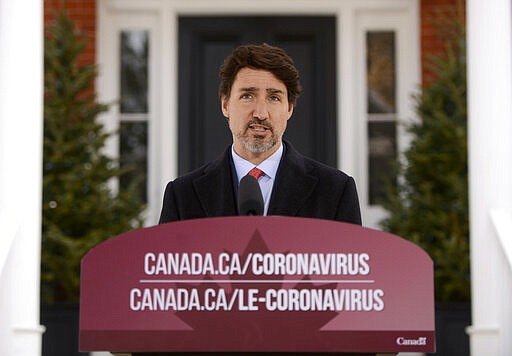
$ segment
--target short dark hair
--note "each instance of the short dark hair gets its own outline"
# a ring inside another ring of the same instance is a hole
[[[267,70],[284,83],[287,89],[288,101],[294,106],[302,90],[299,73],[292,60],[282,48],[272,46],[265,43],[263,44],[256,44],[242,45],[236,48],[224,61],[220,68],[219,75],[220,79],[219,92],[220,99],[224,97],[229,98],[233,83],[239,70],[245,67],[256,69]]]

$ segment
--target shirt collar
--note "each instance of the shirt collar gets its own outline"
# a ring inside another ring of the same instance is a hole
[[[283,153],[283,144],[281,143],[280,147],[274,153],[261,163],[257,166],[239,156],[234,150],[232,145],[231,151],[234,164],[238,179],[238,183],[252,168],[256,167],[260,169],[271,179],[275,179],[276,175]]]

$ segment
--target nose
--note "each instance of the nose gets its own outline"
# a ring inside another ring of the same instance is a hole
[[[269,114],[268,105],[267,101],[263,98],[259,98],[255,103],[254,112],[253,111],[253,116],[261,120],[265,120],[269,118]]]

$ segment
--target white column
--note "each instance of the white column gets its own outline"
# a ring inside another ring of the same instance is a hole
[[[30,356],[41,355],[41,334],[44,329],[39,323],[40,246],[41,224],[42,151],[43,61],[43,0],[26,0],[22,1],[0,0],[0,355]]]
[[[468,328],[472,355],[506,355],[511,353],[503,347],[511,335],[504,335],[503,320],[504,309],[502,300],[503,286],[512,274],[504,274],[503,253],[491,220],[490,212],[494,209],[510,209],[512,202],[512,102],[511,10],[510,0],[495,0],[489,1],[467,0],[468,68],[468,117],[469,133],[468,137],[469,155],[471,261],[472,285],[472,327]]]

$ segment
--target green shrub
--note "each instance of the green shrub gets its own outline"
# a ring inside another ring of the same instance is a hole
[[[396,181],[390,185],[385,198],[381,203],[391,213],[382,223],[383,229],[413,241],[427,251],[434,260],[436,301],[470,301],[469,234],[468,215],[467,144],[466,62],[464,21],[460,19],[460,12],[453,12],[451,16],[439,18],[436,23],[446,43],[445,51],[441,54],[432,55],[429,60],[432,76],[424,85],[421,92],[416,98],[416,110],[420,121],[406,127],[412,138],[411,145],[405,153],[403,159],[397,164]]]
[[[84,49],[86,43],[82,35],[78,33],[72,21],[62,12],[56,16],[56,23],[48,28],[45,38],[44,63],[44,142],[43,165],[43,206],[41,288],[43,302],[75,302],[79,300],[80,262],[83,255],[94,246],[108,238],[134,228],[141,227],[142,222],[141,213],[144,207],[138,197],[135,181],[131,187],[116,194],[111,189],[111,180],[127,173],[127,169],[120,169],[118,163],[103,153],[104,145],[109,136],[96,120],[97,115],[107,110],[107,105],[96,103],[95,95],[90,91],[97,74],[95,65],[78,65],[77,59]]]

